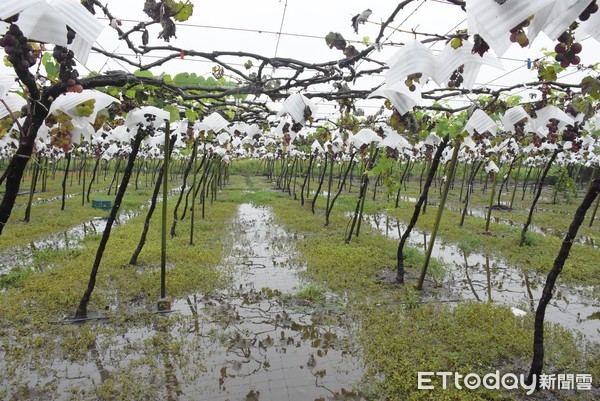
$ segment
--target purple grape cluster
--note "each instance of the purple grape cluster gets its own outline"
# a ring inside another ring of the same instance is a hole
[[[67,87],[67,91],[72,92],[80,93],[83,91],[83,87],[78,83],[77,79],[79,75],[77,71],[74,68],[76,64],[73,51],[61,46],[56,46],[53,50],[53,57],[58,61],[61,66],[59,76],[60,80],[64,82]]]
[[[37,60],[33,52],[34,50],[32,46],[17,25],[13,23],[11,23],[6,34],[0,38],[0,46],[3,47],[8,59],[16,69],[23,70],[27,70],[36,64]],[[16,17],[11,20],[15,21]]]
[[[463,82],[464,78],[463,80],[464,65],[461,65],[455,70],[453,72],[448,83],[448,87],[451,88],[459,87]]]
[[[560,63],[561,67],[566,68],[570,65],[578,65],[581,61],[579,54],[582,50],[582,46],[580,42],[575,42],[575,39],[573,35],[570,31],[565,31],[558,38],[559,42],[554,49],[556,53],[555,60]]]
[[[588,6],[579,16],[579,20],[581,21],[585,21],[589,19],[591,15],[598,11],[599,7],[596,1],[597,0],[593,0]]]

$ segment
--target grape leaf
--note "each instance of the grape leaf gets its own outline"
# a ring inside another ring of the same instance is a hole
[[[193,4],[188,1],[184,3],[182,2],[177,3],[174,9],[177,12],[173,17],[176,21],[181,22],[187,21],[192,14],[193,12]]]
[[[190,80],[189,77],[189,73],[178,73],[173,79],[173,83],[177,86],[183,86],[188,85]]]
[[[42,63],[44,66],[46,70],[47,76],[52,79],[56,79],[58,76],[60,68],[59,69],[59,64],[55,62],[50,52],[45,52],[42,57]]]
[[[179,109],[176,107],[172,105],[167,105],[163,107],[163,111],[164,110],[170,113],[170,122],[174,122],[179,120],[180,118]]]
[[[593,102],[591,102],[589,98],[580,96],[578,96],[573,99],[572,104],[575,109],[579,112],[584,114],[588,118],[593,116],[595,111],[593,107]]]
[[[139,77],[148,78],[152,78],[155,76],[148,70],[137,70],[134,72],[134,76]]]
[[[129,89],[124,93],[125,97],[129,98],[130,99],[135,99],[136,97],[136,90],[132,88],[133,89]]]
[[[197,120],[199,116],[197,112],[191,109],[187,108],[185,110],[185,116],[189,121],[193,123]]]
[[[224,111],[224,112],[232,121],[235,117],[235,113],[236,114],[233,110],[228,110],[230,109]]]
[[[600,99],[600,80],[591,76],[588,76],[582,79],[581,85],[582,93],[590,95],[593,99],[598,100]]]

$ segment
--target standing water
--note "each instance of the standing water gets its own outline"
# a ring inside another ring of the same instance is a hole
[[[446,287],[445,293],[450,299],[459,301],[469,299],[487,302],[495,302],[523,309],[530,313],[534,313],[542,293],[546,277],[535,273],[527,273],[523,270],[511,267],[503,260],[476,252],[464,252],[458,245],[437,240],[433,248],[431,256],[444,262],[446,271],[444,277],[433,283],[434,288]],[[559,283],[546,312],[546,320],[557,323],[582,334],[590,341],[600,341],[600,322],[598,315],[600,304],[590,296],[594,287],[570,286]],[[364,217],[372,226],[390,238],[399,239],[400,233],[407,228],[398,221],[393,221],[382,215]],[[425,250],[429,234],[414,229],[408,243]]]
[[[351,323],[333,305],[340,303],[324,293],[321,302],[293,295],[303,286],[297,275],[301,270],[294,260],[293,237],[273,222],[273,213],[268,209],[242,203],[235,223],[232,252],[225,264],[231,267],[232,283],[225,292],[177,301],[174,305],[174,310],[198,316],[200,329],[206,333],[214,333],[214,341],[206,343],[206,369],[191,391],[197,399],[210,400],[360,400],[361,396],[351,388],[361,377],[359,362],[349,336]]]
[[[355,326],[341,312],[342,300],[328,294],[321,288],[303,286],[297,275],[302,269],[294,262],[293,237],[276,224],[269,209],[243,204],[232,224],[228,255],[222,263],[223,273],[230,276],[229,284],[224,291],[190,295],[173,303],[173,313],[155,315],[146,313],[146,303],[131,299],[127,314],[90,321],[83,325],[53,324],[42,332],[22,336],[20,331],[7,331],[0,348],[0,399],[52,400],[93,399],[163,399],[169,401],[198,400],[222,401],[363,400],[353,387],[362,377],[359,353],[350,335]],[[21,349],[28,348],[26,359]]]

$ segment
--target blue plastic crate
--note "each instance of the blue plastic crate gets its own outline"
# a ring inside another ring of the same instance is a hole
[[[110,210],[112,207],[112,202],[108,200],[92,200],[92,208],[104,210]]]

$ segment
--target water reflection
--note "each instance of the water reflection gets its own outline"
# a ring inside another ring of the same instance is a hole
[[[202,296],[196,295],[174,303],[175,309],[193,317],[188,330],[199,335],[212,332],[214,340],[206,343],[208,353],[206,369],[199,382],[204,384],[194,391],[200,399],[217,400],[244,400],[331,399],[360,400],[360,395],[351,390],[351,385],[362,377],[358,357],[349,336],[351,322],[333,306],[328,307],[293,295],[300,284],[297,274],[299,268],[291,261],[294,251],[290,235],[273,222],[273,216],[269,209],[244,204],[240,206],[234,246],[227,263],[234,267],[231,287],[223,293]],[[335,304],[332,300],[324,305]]]
[[[505,261],[486,254],[474,252],[465,253],[458,245],[436,241],[431,256],[446,263],[446,270],[443,283],[450,299],[474,299],[480,301],[486,300],[534,311],[542,292],[546,276],[525,272],[521,269],[513,268]],[[579,331],[593,341],[600,341],[600,320],[581,318],[598,312],[600,302],[589,297],[594,287],[584,286],[567,286],[559,283],[546,312],[546,320],[559,323],[571,329]],[[398,239],[406,227],[400,221],[380,216],[364,216],[373,227],[390,238]],[[424,247],[427,241],[426,233],[414,229],[408,243],[419,248]]]
[[[502,224],[521,229],[524,223],[513,220],[505,216],[499,216],[496,214],[511,213],[519,213],[506,208],[508,207],[504,205],[504,207],[499,209],[495,206],[491,218],[492,221],[498,224]],[[547,227],[541,227],[534,224],[529,226],[528,230],[539,234],[550,235],[561,239],[564,238],[564,232],[562,231]],[[487,219],[487,206],[480,208],[467,208],[467,216]],[[596,248],[600,246],[593,237],[577,235],[576,242]],[[537,212],[564,214],[571,216],[572,212],[559,211],[551,209],[536,208]],[[461,214],[463,212],[463,208],[446,204],[445,209]],[[411,197],[401,196],[400,199],[408,203],[416,203],[418,199]],[[437,207],[438,203],[428,203],[429,206]]]
[[[65,249],[77,249],[82,247],[81,242],[85,237],[103,232],[105,228],[108,211],[106,217],[96,217],[88,221],[72,227],[67,230],[53,234],[44,238],[33,241],[27,245],[14,247],[0,251],[0,274],[5,274],[13,270],[31,268],[34,264],[34,256],[37,252],[50,251],[55,251]],[[135,210],[124,210],[119,213],[115,221],[116,226],[122,225],[131,219],[139,216],[141,212],[149,207],[150,201]],[[170,196],[178,193],[180,189],[175,189],[170,191]],[[161,201],[162,197],[158,197],[157,202]]]

